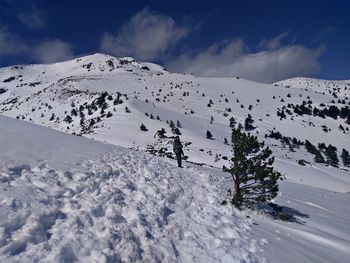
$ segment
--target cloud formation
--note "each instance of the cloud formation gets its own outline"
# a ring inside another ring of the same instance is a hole
[[[115,34],[107,33],[109,32],[103,34],[100,44],[102,51],[118,56],[131,56],[143,60],[150,60],[158,58],[173,47],[183,38],[189,33],[189,29],[183,26],[178,26],[171,17],[146,9],[143,10],[134,15],[128,22],[124,24],[120,31]]]
[[[309,49],[300,45],[291,45],[281,46],[281,40],[286,36],[282,34],[271,40],[263,42],[260,46],[266,49],[255,53],[249,53],[247,48],[241,39],[228,40],[216,43],[201,52],[185,54],[168,62],[166,66],[172,71],[192,73],[199,76],[212,77],[232,77],[239,76],[247,79],[266,83],[270,83],[289,78],[299,76],[312,76],[319,72],[321,68],[319,59],[325,48],[323,45],[316,49]]]
[[[49,40],[41,42],[39,45],[34,48],[31,54],[32,57],[38,61],[42,63],[50,63],[62,61],[70,59],[74,57],[72,49],[74,47],[70,44],[65,42],[58,39],[52,39],[54,40]]]
[[[45,24],[44,16],[43,16],[42,12],[37,9],[36,7],[32,7],[32,9],[28,12],[24,13],[20,13],[18,16],[18,18],[23,24],[32,29],[37,29],[42,28]]]
[[[14,34],[3,28],[0,28],[0,56],[17,55],[28,51],[28,48],[24,41],[18,36]]]
[[[259,43],[258,48],[260,49],[264,49],[273,50],[278,48],[281,47],[282,43],[282,40],[286,38],[288,36],[288,32],[284,32],[271,39],[267,39],[265,38]]]
[[[5,18],[10,19],[15,19],[19,21],[24,24],[27,28],[34,29],[38,29],[44,27],[45,25],[47,15],[47,11],[37,8],[38,1],[34,0],[29,1],[27,0],[0,0],[0,15]]]
[[[28,41],[24,41],[21,37],[8,31],[5,29],[0,28],[0,57],[5,56],[27,56],[33,59],[37,62],[44,63],[50,63],[62,61],[73,58],[73,46],[68,43],[58,39],[51,39],[39,42],[38,44],[29,43]]]

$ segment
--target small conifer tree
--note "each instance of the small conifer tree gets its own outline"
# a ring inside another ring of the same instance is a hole
[[[70,115],[66,115],[66,117],[64,119],[65,122],[70,123],[73,121],[71,116]]]
[[[253,125],[254,121],[251,115],[249,113],[248,116],[245,120],[245,122],[244,126],[246,131],[250,131],[255,129],[255,127]]]
[[[206,138],[211,139],[212,139],[213,136],[212,135],[210,131],[208,129],[206,133]]]
[[[336,167],[338,167],[339,162],[337,154],[337,148],[335,146],[329,145],[325,151],[326,159],[327,157],[326,163],[329,165]]]
[[[78,114],[75,108],[74,107],[71,111],[71,115],[73,116],[77,116]]]
[[[315,154],[314,161],[317,163],[325,163],[325,160],[320,151],[316,151]]]
[[[229,126],[230,128],[234,128],[234,127],[236,123],[236,119],[235,121],[234,117],[231,117],[229,121],[230,122]]]
[[[227,145],[228,145],[228,141],[226,137],[224,137],[224,144]]]
[[[278,194],[278,186],[277,182],[281,175],[281,174],[273,169],[272,165],[274,161],[274,157],[271,157],[272,151],[267,147],[265,148],[263,143],[258,142],[257,137],[245,133],[238,129],[234,128],[232,131],[232,142],[234,155],[231,159],[233,167],[229,168],[224,167],[224,171],[231,173],[234,184],[233,194],[231,203],[237,207],[246,206],[250,206],[259,202],[264,202],[272,199]]]
[[[143,131],[148,131],[147,127],[142,123],[140,127],[140,130]]]
[[[341,156],[342,160],[344,166],[350,167],[350,157],[349,152],[345,149],[343,149],[342,152]]]

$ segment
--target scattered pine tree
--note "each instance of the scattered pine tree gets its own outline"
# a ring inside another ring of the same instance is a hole
[[[64,119],[65,122],[70,123],[73,121],[71,116],[70,115],[66,115],[66,117]]]
[[[206,135],[207,140],[208,139],[212,139],[213,136],[209,130],[207,130]]]
[[[182,128],[182,125],[180,121],[178,120],[177,119],[177,124],[175,125],[179,128]]]
[[[232,116],[229,121],[230,122],[229,125],[230,128],[234,128],[236,123],[236,121]]]
[[[226,137],[224,137],[224,144],[227,145],[228,145],[228,141]]]
[[[251,115],[249,113],[248,116],[245,120],[245,125],[244,127],[246,131],[250,131],[255,129],[254,125],[253,127],[254,120],[253,120]]]
[[[329,165],[336,167],[338,167],[339,161],[337,154],[337,148],[335,146],[329,145],[328,146],[325,151],[326,159],[327,157],[326,163]]]
[[[342,153],[341,155],[342,161],[344,166],[349,167],[350,167],[350,157],[349,153],[346,149],[342,149]]]
[[[147,127],[142,123],[140,127],[141,131],[148,131]]]

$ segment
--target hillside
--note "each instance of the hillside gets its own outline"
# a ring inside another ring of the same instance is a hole
[[[161,128],[165,128],[168,136],[172,136],[168,122],[172,120],[176,124],[178,119],[181,126],[182,140],[188,143],[188,153],[190,160],[200,163],[210,155],[209,164],[220,167],[226,162],[221,158],[230,154],[230,147],[224,144],[224,138],[230,139],[229,119],[233,117],[237,123],[243,123],[249,113],[255,121],[253,125],[257,128],[253,131],[262,139],[273,130],[279,132],[284,136],[297,139],[303,142],[307,139],[313,144],[324,143],[337,147],[339,155],[348,142],[350,133],[349,98],[346,94],[347,90],[339,92],[336,99],[332,94],[317,92],[311,89],[290,88],[282,86],[262,84],[235,78],[201,78],[190,75],[168,73],[161,67],[154,64],[140,62],[130,58],[115,58],[101,53],[66,62],[44,65],[16,66],[0,70],[1,88],[3,92],[0,96],[0,114],[28,121],[65,132],[81,135],[101,141],[132,148],[145,149],[147,145],[166,148],[166,145],[158,145],[154,137],[155,132]],[[312,114],[312,108],[327,109],[331,106],[348,109],[343,115],[323,118]],[[146,125],[148,132],[143,132],[139,129],[142,122]],[[211,132],[214,140],[205,139],[207,130]],[[304,109],[311,108],[309,112]]]
[[[0,222],[0,258],[9,262],[30,257],[34,261],[48,255],[54,260],[107,261],[142,261],[191,262],[196,261],[221,262],[346,262],[350,243],[349,215],[350,169],[342,157],[345,150],[350,151],[350,101],[348,83],[299,78],[268,85],[237,78],[202,78],[191,75],[171,73],[159,65],[137,61],[132,58],[115,58],[101,53],[55,64],[16,66],[0,69],[0,116],[0,131],[2,186],[3,191],[2,216]],[[294,222],[282,222],[257,211],[247,213],[221,204],[231,186],[230,176],[222,172],[222,166],[227,164],[232,153],[230,144],[231,126],[240,124],[271,148],[276,159],[275,168],[284,174],[284,180],[280,182],[280,194],[274,201],[295,218]],[[172,121],[181,134],[188,159],[183,170],[176,168],[174,160],[160,156],[172,157],[172,137],[175,131],[168,126]],[[168,139],[160,139],[154,136],[160,128],[165,128]],[[41,219],[47,212],[47,203],[53,208],[48,224]],[[36,209],[28,208],[21,191],[32,197],[29,203],[34,203]],[[246,119],[249,114],[255,122],[247,126]],[[77,237],[65,236],[65,228]],[[140,124],[146,125],[147,131],[140,130]],[[206,138],[207,130],[212,134],[212,138]]]
[[[338,98],[342,99],[350,97],[350,80],[335,81],[333,80],[326,80],[307,78],[292,78],[275,83],[276,86],[283,86],[288,88],[309,90],[311,91],[318,92],[324,94],[332,95],[334,98]]]
[[[284,222],[259,212],[244,212],[229,206],[222,206],[226,191],[230,186],[230,177],[220,170],[187,164],[185,169],[177,168],[174,161],[115,146],[108,145],[61,133],[28,123],[0,116],[0,125],[8,130],[0,135],[0,145],[12,145],[11,152],[5,154],[12,161],[1,162],[0,202],[0,262],[73,262],[155,262],[159,261],[174,262],[280,262],[316,262],[345,262],[349,256],[348,246],[350,242],[348,221],[350,178],[347,174],[317,167],[304,167],[291,162],[280,160],[278,167],[292,177],[302,174],[313,186],[306,186],[301,178],[280,182],[281,193],[275,201],[295,217],[295,222]],[[23,146],[35,145],[35,149]],[[43,139],[38,144],[38,136]]]

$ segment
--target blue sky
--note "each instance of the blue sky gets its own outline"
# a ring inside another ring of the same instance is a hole
[[[273,0],[259,1],[179,1],[139,1],[87,0],[83,1],[11,0],[0,0],[0,67],[21,63],[51,63],[98,52],[119,56],[131,56],[137,59],[159,63],[176,72],[186,72],[204,76],[238,76],[263,82],[272,82],[295,76],[310,76],[328,79],[350,79],[350,19],[347,13],[350,9],[350,5],[347,0],[319,1],[277,1]]]

